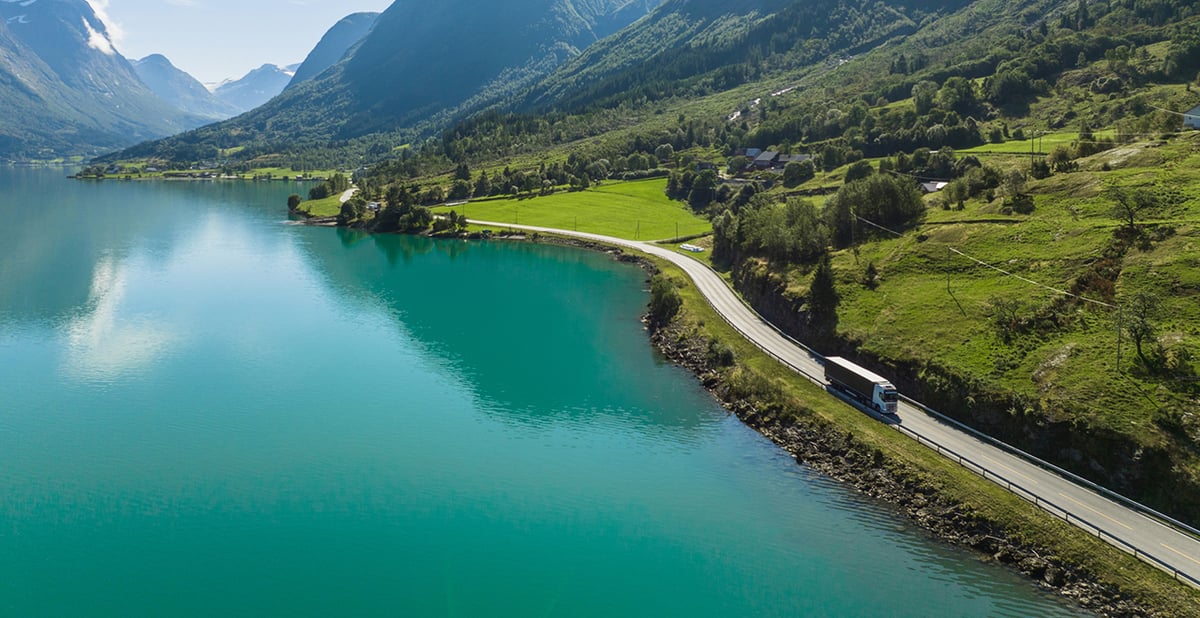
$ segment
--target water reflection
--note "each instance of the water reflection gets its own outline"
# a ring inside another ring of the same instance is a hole
[[[270,204],[285,204],[287,192],[299,189],[284,183],[85,181],[64,180],[71,170],[0,167],[0,184],[7,192],[0,209],[7,231],[0,249],[0,323],[56,323],[72,318],[91,303],[93,278],[101,261],[119,263],[138,251],[149,259],[161,261],[170,257],[182,240],[194,233],[193,227],[198,215],[214,207],[224,207],[223,217],[251,216],[258,219],[271,212]],[[273,218],[282,217],[282,207]]]
[[[367,307],[383,307],[393,318],[398,329],[416,340],[479,399],[480,409],[502,412],[509,417],[527,423],[564,422],[604,415],[643,425],[695,428],[701,421],[684,406],[658,404],[696,396],[682,391],[677,380],[628,381],[628,374],[677,369],[663,366],[640,332],[639,317],[644,310],[643,273],[634,266],[618,263],[602,254],[546,244],[445,240],[399,235],[367,235],[355,230],[298,229],[304,250],[315,270],[329,279],[329,287]],[[630,392],[630,382],[641,383],[637,392]],[[712,405],[708,400],[696,399],[696,406]]]
[[[65,329],[68,343],[67,374],[77,379],[107,381],[144,368],[160,358],[170,347],[181,339],[181,335],[164,322],[143,316],[122,316],[121,311],[128,285],[126,269],[113,258],[103,258],[96,266],[89,295],[88,309],[68,322]]]

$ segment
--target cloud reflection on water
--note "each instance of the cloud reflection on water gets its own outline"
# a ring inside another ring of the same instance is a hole
[[[165,355],[182,337],[165,323],[146,316],[122,315],[122,306],[127,294],[128,268],[111,257],[105,257],[98,261],[94,269],[88,303],[82,314],[68,321],[63,329],[67,342],[67,351],[64,374],[74,379],[89,381],[108,381],[142,371]]]

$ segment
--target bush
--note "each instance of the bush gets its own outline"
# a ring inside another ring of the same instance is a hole
[[[708,347],[707,357],[709,362],[719,367],[728,367],[733,365],[735,360],[734,350],[728,345],[715,339],[710,339]]]
[[[649,308],[651,323],[658,325],[665,325],[677,314],[682,305],[682,299],[673,281],[668,277],[661,275],[655,275],[651,281],[651,296]]]

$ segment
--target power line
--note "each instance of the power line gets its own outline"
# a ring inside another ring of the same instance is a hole
[[[1184,113],[1164,108],[1159,107],[1152,104],[1145,104],[1151,108],[1156,110],[1161,111],[1175,115],[1186,117],[1190,117],[1191,115]]]
[[[947,246],[948,250],[980,265],[1021,281],[1058,294],[1074,298],[1111,309],[1118,309],[1115,305],[1089,298],[1050,286],[997,267],[965,253],[951,246]],[[899,237],[903,237],[903,234],[864,218],[855,214],[856,219],[871,226]]]
[[[953,247],[947,247],[950,251],[978,264],[1029,284],[1063,295],[1098,305],[1113,309],[1117,309],[1117,306],[1062,290],[1041,283],[1016,274],[987,263],[963,252]]]
[[[856,219],[862,222],[894,235],[898,237],[903,237],[902,233],[892,230],[881,225],[875,223],[862,217],[857,215],[853,215]]]

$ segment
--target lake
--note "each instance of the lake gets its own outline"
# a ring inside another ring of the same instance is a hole
[[[885,508],[804,467],[726,413],[690,374],[655,353],[639,320],[648,300],[644,272],[599,253],[534,243],[442,241],[285,224],[286,196],[308,188],[287,183],[70,181],[63,170],[0,167],[3,240],[0,255],[0,614],[14,616],[410,615],[415,616],[1078,616],[1015,574],[933,541]]]

